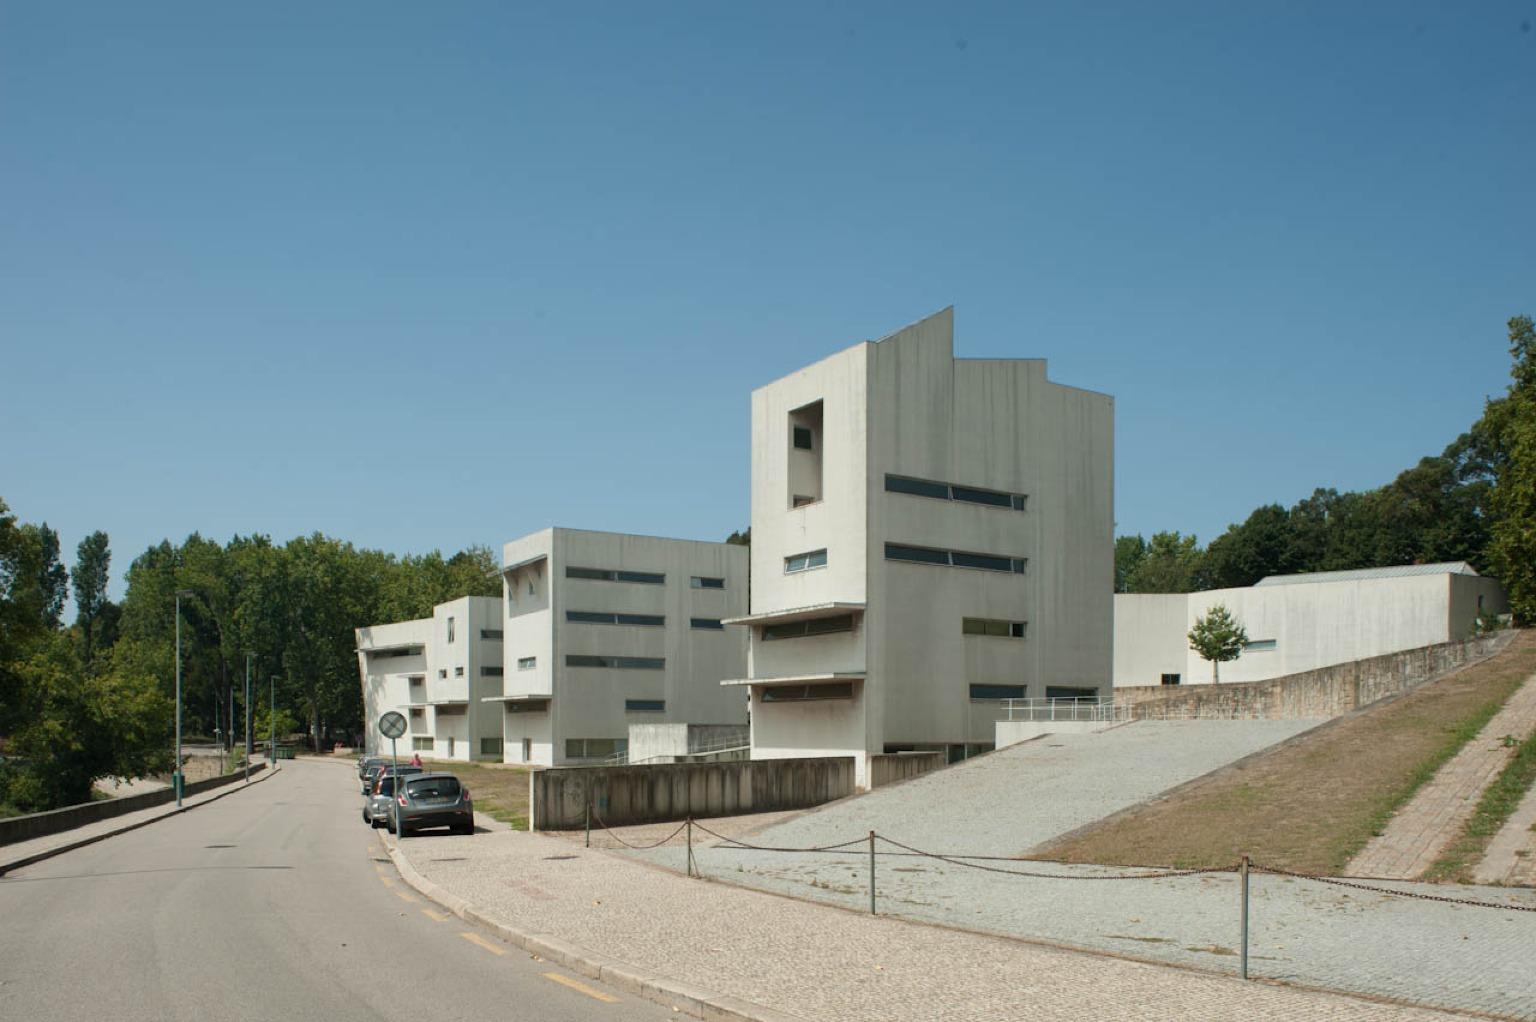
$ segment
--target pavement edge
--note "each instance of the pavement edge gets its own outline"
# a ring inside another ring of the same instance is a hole
[[[551,934],[528,932],[491,917],[480,908],[420,875],[404,854],[381,833],[378,838],[402,879],[418,892],[467,921],[485,927],[512,944],[591,979],[598,980],[633,995],[687,1013],[708,1022],[806,1022],[801,1016],[792,1015],[681,981],[585,949]]]

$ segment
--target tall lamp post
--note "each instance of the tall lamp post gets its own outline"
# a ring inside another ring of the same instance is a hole
[[[184,596],[190,597],[195,594],[190,589],[176,589],[175,594],[175,762],[173,780],[177,808],[182,807],[183,789],[182,756],[182,676],[180,599]]]
[[[254,651],[246,651],[246,672],[244,705],[245,729],[245,783],[250,781],[250,762],[252,754],[251,681],[252,660],[255,655]]]

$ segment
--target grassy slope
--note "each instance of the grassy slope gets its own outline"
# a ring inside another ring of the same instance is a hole
[[[1536,733],[1525,737],[1515,755],[1484,793],[1471,819],[1466,822],[1462,832],[1426,873],[1426,879],[1471,882],[1474,869],[1482,858],[1490,842],[1511,815],[1536,780]]]
[[[1065,837],[1040,853],[1046,857],[1085,862],[1214,866],[1233,864],[1245,851],[1263,864],[1307,872],[1337,873],[1434,772],[1485,724],[1515,689],[1536,670],[1536,633],[1524,632],[1499,656],[1391,701],[1332,722],[1266,752],[1183,787],[1171,795]]]

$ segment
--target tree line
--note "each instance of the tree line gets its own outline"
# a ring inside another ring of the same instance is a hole
[[[1320,488],[1288,508],[1277,503],[1261,506],[1202,549],[1195,536],[1172,532],[1117,537],[1115,548],[1116,592],[1171,593],[1248,586],[1269,575],[1463,560],[1503,581],[1518,621],[1536,621],[1536,331],[1529,315],[1507,321],[1512,378],[1505,394],[1487,401],[1482,416],[1437,456],[1427,457],[1380,488],[1355,493]]]
[[[61,561],[58,534],[45,523],[23,523],[0,501],[0,811],[32,811],[87,801],[94,780],[108,776],[139,776],[171,770],[175,664],[176,594],[180,590],[184,735],[243,739],[246,662],[253,678],[254,735],[303,730],[315,745],[362,730],[362,707],[353,628],[427,616],[435,604],[467,595],[500,596],[497,560],[487,547],[472,546],[445,559],[440,553],[400,557],[315,533],[278,545],[265,535],[237,536],[222,544],[195,533],[178,545],[166,540],[143,551],[128,568],[122,603],[107,599],[111,555],[107,533],[94,532],[79,544],[72,570]],[[77,618],[66,626],[61,613],[73,584]],[[276,713],[269,719],[269,694],[275,691]]]

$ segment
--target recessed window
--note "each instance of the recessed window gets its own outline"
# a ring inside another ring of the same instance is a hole
[[[983,635],[996,637],[1025,638],[1027,622],[966,617],[962,621],[962,633],[969,635]]]
[[[536,668],[536,657],[522,657],[517,660],[517,669],[521,671],[528,670],[532,670]]]
[[[951,566],[1020,574],[1026,573],[1027,558],[1014,557],[965,551],[954,551],[892,543],[885,543],[885,557],[889,560]]]
[[[410,708],[410,715],[412,719],[420,719],[424,718],[424,709],[420,708]]]
[[[460,677],[464,676],[465,670],[464,666],[459,665],[454,667],[454,674],[456,677]]]
[[[1165,686],[1175,686],[1181,684],[1181,675],[1178,673],[1165,673],[1161,675],[1161,684]]]
[[[567,654],[565,659],[566,667],[588,667],[618,669],[653,670],[663,670],[665,666],[665,658]]]
[[[1027,495],[972,486],[887,474],[885,478],[885,487],[888,492],[900,493],[1020,511],[1026,510]]]
[[[1272,639],[1250,641],[1244,645],[1244,652],[1271,651],[1277,649],[1277,640]]]
[[[439,679],[446,679],[447,675],[447,669],[439,669],[438,673]]]
[[[691,588],[700,589],[713,589],[722,590],[726,588],[725,579],[717,577],[710,577],[692,576],[690,582]]]
[[[500,629],[480,629],[480,636],[482,640],[502,640],[504,637],[504,632]]]
[[[848,699],[853,698],[853,682],[832,682],[801,685],[787,685],[766,687],[762,690],[761,702],[779,702]]]
[[[1021,699],[1025,697],[1026,685],[976,684],[971,684],[969,688],[969,697],[973,700],[994,700]]]
[[[665,625],[665,615],[632,614],[628,613],[579,611],[568,610],[566,614],[567,622],[661,627]]]
[[[852,631],[853,627],[853,614],[817,618],[762,626],[762,636],[763,640],[773,640],[795,638]]]
[[[566,759],[580,759],[603,758],[627,752],[627,739],[597,739],[593,738],[581,739],[566,739]]]
[[[797,494],[792,497],[792,507],[797,508],[804,507],[818,502],[817,498],[810,496]]]
[[[826,566],[827,562],[827,549],[814,551],[793,555],[785,558],[785,573],[796,573]]]
[[[426,751],[431,752],[433,748],[433,740],[431,736],[418,736],[412,738],[412,745],[413,751]]]
[[[786,468],[787,491],[785,495],[789,507],[794,508],[819,501],[823,495],[822,472],[823,448],[823,402],[816,401],[787,413],[790,437]]]
[[[795,426],[793,430],[793,446],[797,449],[809,451],[814,449],[813,432],[809,427]]]
[[[451,616],[446,619],[446,641],[451,644],[455,641],[455,618]]]
[[[665,701],[657,699],[625,699],[625,712],[665,712]]]
[[[1050,700],[1096,700],[1100,697],[1097,688],[1060,686],[1049,686],[1045,697]]]
[[[723,630],[724,626],[721,619],[713,618],[706,618],[692,617],[690,621],[691,628],[697,629],[716,630]]]
[[[566,570],[566,578],[660,585],[665,583],[666,577],[664,573],[644,572],[614,569],[602,569],[568,566]]]
[[[481,671],[481,675],[485,677],[500,677],[504,676],[504,669],[500,666],[482,666]]]
[[[503,752],[503,738],[480,738],[480,753],[484,756],[495,756],[500,757]]]

